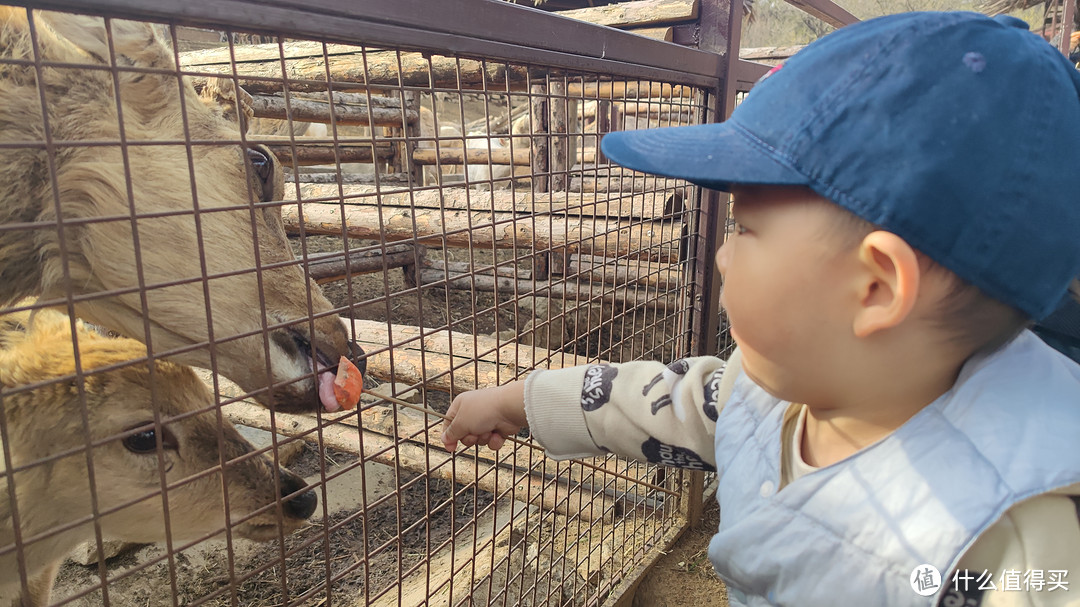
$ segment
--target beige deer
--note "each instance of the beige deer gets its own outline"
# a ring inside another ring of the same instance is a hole
[[[211,392],[189,367],[156,360],[151,374],[144,345],[131,339],[101,337],[81,327],[76,330],[79,364],[85,379],[77,379],[70,317],[53,310],[0,316],[0,514],[0,605],[6,599],[28,607],[48,604],[53,580],[62,559],[80,543],[95,539],[93,498],[102,537],[133,542],[161,542],[169,535],[174,542],[200,538],[231,526],[233,535],[263,542],[297,529],[314,510],[318,499],[299,477],[275,467],[269,455],[251,456],[253,449],[228,422],[220,421]],[[19,597],[25,575],[28,592]],[[227,518],[223,485],[229,497]]]
[[[0,308],[29,295],[48,300],[110,291],[108,296],[75,299],[75,313],[90,322],[150,344],[155,353],[175,352],[171,360],[217,369],[268,406],[286,410],[338,409],[332,395],[333,370],[341,356],[359,357],[333,307],[299,266],[271,267],[294,259],[280,220],[280,208],[256,204],[282,198],[281,166],[264,147],[241,148],[236,109],[202,102],[188,81],[178,81],[173,54],[153,25],[113,19],[107,29],[103,19],[39,11],[32,12],[38,47],[32,45],[27,9],[0,6],[0,114],[0,115]],[[160,70],[156,72],[124,71],[131,68]],[[117,76],[105,68],[116,64]]]

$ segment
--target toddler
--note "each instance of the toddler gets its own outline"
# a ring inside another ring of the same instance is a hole
[[[1046,345],[1026,328],[1058,307],[1080,270],[1080,197],[1074,175],[1080,163],[1080,76],[1067,59],[1016,19],[956,12],[895,14],[851,25],[815,42],[759,82],[729,120],[719,124],[611,133],[602,142],[607,157],[624,166],[730,192],[735,228],[715,257],[737,354],[727,361],[711,357],[595,365],[532,372],[524,381],[458,395],[442,437],[448,449],[482,443],[496,449],[525,424],[553,458],[589,457],[608,453],[717,473],[721,520],[708,552],[735,605],[1065,605],[1077,594],[1068,573],[1080,569],[1080,446],[1080,366]]]

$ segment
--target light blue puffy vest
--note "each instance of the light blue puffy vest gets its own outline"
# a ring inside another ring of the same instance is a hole
[[[803,476],[779,491],[782,419],[789,403],[776,400],[741,374],[716,423],[716,447],[720,525],[709,546],[709,559],[728,586],[732,605],[787,605],[803,607],[931,605],[952,585],[951,574],[965,550],[1013,505],[1027,498],[1080,481],[1080,368],[1027,331],[995,354],[966,363],[954,388],[931,403],[888,437],[845,460]],[[941,591],[934,597],[920,597],[909,584],[913,570],[923,563],[934,565],[942,575]]]

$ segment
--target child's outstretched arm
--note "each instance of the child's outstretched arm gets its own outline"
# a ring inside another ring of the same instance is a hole
[[[512,436],[527,424],[524,401],[524,381],[515,381],[504,385],[491,387],[459,394],[453,401],[447,412],[447,420],[444,424],[442,440],[447,450],[454,451],[459,442],[468,447],[478,444],[487,446],[492,449],[499,449],[504,443],[507,437]]]
[[[548,456],[557,459],[587,457],[613,453],[638,460],[694,469],[713,470],[713,443],[717,414],[726,402],[740,368],[737,350],[728,362],[712,357],[681,359],[670,364],[643,361],[618,364],[597,364],[531,373],[526,380],[461,394],[451,404],[442,437],[447,449],[478,444],[496,449],[524,426],[529,425],[533,438],[543,445]]]

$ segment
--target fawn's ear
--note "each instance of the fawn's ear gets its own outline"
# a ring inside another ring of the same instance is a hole
[[[914,249],[898,236],[889,232],[878,230],[867,235],[859,245],[858,253],[862,271],[859,280],[859,305],[853,324],[854,334],[858,337],[865,337],[877,332],[897,326],[909,316],[919,295],[921,270]]]
[[[224,118],[234,123],[239,123],[241,132],[246,134],[249,122],[253,117],[253,99],[251,95],[241,88],[236,86],[232,78],[222,77],[208,77],[206,83],[200,92],[200,100],[209,107],[215,110],[220,111]]]

